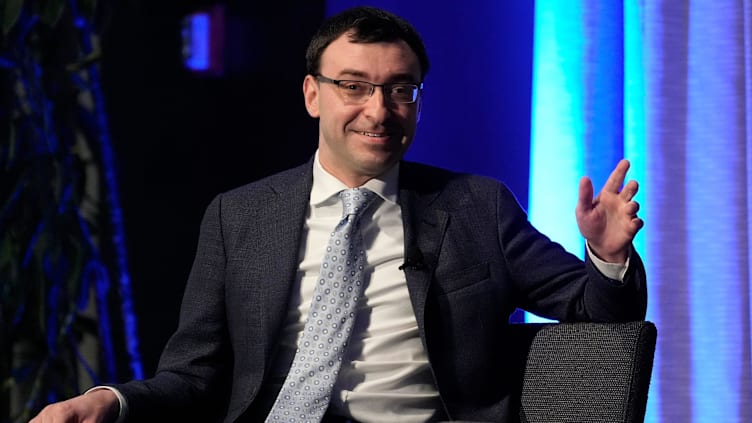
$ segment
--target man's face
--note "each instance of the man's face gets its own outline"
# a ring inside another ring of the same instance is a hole
[[[307,110],[311,116],[319,118],[319,159],[325,169],[350,187],[358,186],[387,170],[404,155],[415,134],[420,99],[414,103],[392,103],[384,94],[381,88],[376,87],[371,97],[363,104],[347,104],[336,85],[318,81],[309,74],[305,79],[303,88]],[[358,80],[377,84],[392,83],[405,83],[420,84],[421,70],[417,56],[404,41],[373,43],[351,43],[345,33],[330,44],[323,52],[320,63],[320,75],[337,80]]]

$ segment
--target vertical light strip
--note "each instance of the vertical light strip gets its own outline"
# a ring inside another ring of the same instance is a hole
[[[611,171],[623,154],[623,17],[624,11],[620,2],[607,4],[593,0],[582,0],[567,2],[538,0],[535,5],[533,85],[529,215],[533,224],[569,251],[579,256],[584,257],[584,242],[575,223],[574,216],[579,180],[582,175],[589,175],[594,182],[596,193],[600,189]]]
[[[579,178],[584,173],[584,158],[582,142],[584,134],[584,124],[582,91],[584,54],[581,5],[580,1],[562,2],[554,0],[539,0],[535,3],[531,132],[530,188],[528,213],[532,224],[575,255],[582,256],[584,252],[583,240],[573,219],[573,211],[576,204]],[[528,312],[524,319],[529,322],[542,320]]]
[[[688,247],[691,336],[692,407],[693,419],[698,422],[739,422],[741,406],[740,392],[744,392],[742,380],[750,376],[740,374],[744,358],[742,343],[749,335],[741,318],[747,319],[745,302],[740,284],[748,285],[745,261],[747,256],[746,235],[746,183],[744,144],[743,52],[740,37],[743,25],[738,18],[745,10],[738,4],[707,2],[691,2],[689,11],[688,89],[687,173],[685,183],[689,240]]]
[[[747,253],[746,257],[747,263],[747,284],[746,289],[748,301],[747,306],[747,337],[747,346],[746,365],[741,368],[748,369],[746,373],[748,378],[744,388],[741,392],[742,398],[747,400],[742,408],[741,419],[752,422],[752,381],[748,380],[752,377],[752,371],[749,370],[752,365],[752,321],[752,200],[752,0],[745,0],[743,7],[743,27],[745,67],[744,73],[745,85],[746,112],[745,129],[746,162],[747,210]]]
[[[585,62],[583,68],[583,89],[585,125],[584,141],[585,172],[593,181],[596,193],[600,190],[615,166],[624,156],[624,27],[624,9],[621,1],[581,0],[583,4],[583,18],[585,54]]]
[[[647,167],[645,125],[645,83],[643,71],[645,65],[643,61],[642,5],[637,1],[624,1],[624,8],[624,150],[625,156],[629,159],[632,165],[629,174],[630,179],[634,179],[640,182],[640,190],[635,198],[639,203],[641,199],[648,197],[647,192],[651,188],[647,180]],[[646,258],[650,256],[647,245],[644,241],[645,230],[634,239],[634,247]],[[648,216],[650,205],[642,201],[640,215]]]
[[[579,178],[584,173],[584,158],[582,141],[584,137],[583,92],[583,45],[581,19],[582,11],[580,1],[564,2],[553,0],[538,0],[535,5],[532,106],[529,218],[535,226],[569,251],[579,256],[584,253],[583,240],[573,220],[573,211],[576,204]]]
[[[745,0],[743,7],[744,22],[743,26],[745,66],[745,79],[746,119],[745,124],[746,134],[746,152],[747,174],[747,254],[748,274],[747,278],[748,314],[747,320],[749,329],[748,351],[752,354],[752,240],[752,164],[752,119],[752,0]],[[750,382],[747,389],[743,393],[748,400],[741,417],[752,421],[752,404],[748,403],[752,400],[752,382]],[[752,366],[752,357],[747,356],[748,366]],[[748,373],[752,379],[752,370]]]
[[[624,11],[624,89],[624,155],[631,163],[629,178],[637,180],[640,184],[640,191],[634,199],[640,203],[640,213],[646,224],[633,242],[635,249],[641,254],[648,275],[654,275],[652,268],[652,251],[648,248],[651,244],[645,240],[650,236],[652,226],[656,222],[651,218],[652,203],[648,201],[652,187],[648,179],[648,146],[646,134],[646,84],[644,70],[646,66],[643,51],[648,45],[643,32],[645,25],[645,13],[641,0],[628,0],[623,3]],[[660,421],[660,378],[652,377],[645,419],[645,423],[656,423]],[[647,319],[656,323],[657,313],[653,310],[659,302],[653,300],[657,291],[652,289],[655,280],[648,276],[649,299]],[[655,353],[654,370],[660,367],[660,353]]]

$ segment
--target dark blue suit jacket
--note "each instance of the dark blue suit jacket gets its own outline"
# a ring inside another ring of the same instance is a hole
[[[450,418],[480,421],[504,421],[515,417],[509,394],[512,369],[505,368],[505,333],[509,316],[518,307],[562,321],[623,321],[644,319],[646,307],[645,271],[638,256],[633,253],[625,284],[605,278],[589,261],[584,263],[533,229],[512,193],[503,184],[488,178],[454,173],[416,163],[401,163],[399,201],[403,212],[406,251],[419,250],[426,267],[405,269],[410,298],[438,388]],[[202,223],[195,261],[185,291],[178,329],[165,348],[156,377],[117,386],[126,397],[134,421],[174,417],[180,413],[195,417],[200,410],[210,410],[218,421],[238,421],[252,413],[264,414],[274,397],[259,394],[268,383],[278,335],[298,267],[298,253],[312,182],[312,162],[220,195],[209,205]]]

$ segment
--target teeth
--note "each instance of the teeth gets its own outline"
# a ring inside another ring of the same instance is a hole
[[[381,137],[385,135],[377,133],[364,132],[360,132],[360,134],[371,137]]]

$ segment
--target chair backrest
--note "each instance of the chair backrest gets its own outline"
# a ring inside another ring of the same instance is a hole
[[[646,404],[656,342],[656,329],[653,323],[645,321],[623,323],[605,323],[511,324],[511,334],[522,354],[527,356],[520,398],[520,418],[523,423],[609,422],[620,423],[635,423],[644,421]]]

